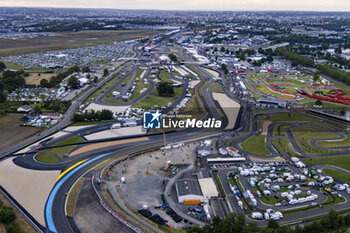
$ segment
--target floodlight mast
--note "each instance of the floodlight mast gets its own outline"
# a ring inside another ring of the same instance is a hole
[[[165,170],[169,169],[168,168],[167,157],[166,142],[166,139],[165,130],[163,131],[164,139],[164,148],[165,162]]]

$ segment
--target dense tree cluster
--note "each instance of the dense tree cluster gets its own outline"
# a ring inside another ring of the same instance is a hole
[[[26,73],[22,70],[18,71],[13,71],[7,70],[5,71],[4,71],[0,80],[0,89],[11,91],[19,87],[24,87],[26,83],[24,77],[23,79],[23,74]]]
[[[304,56],[299,55],[299,54],[288,51],[289,50],[285,47],[280,47],[276,49],[276,52],[290,60],[296,65],[300,64],[301,65],[310,67],[314,67],[315,64],[313,60]]]
[[[7,67],[6,66],[4,62],[0,61],[0,72],[4,71]]]
[[[69,76],[68,83],[69,87],[73,89],[77,89],[80,85],[79,81],[76,76],[71,76],[70,78]]]
[[[224,72],[226,75],[228,72],[227,65],[223,63],[222,65],[221,63],[221,68]]]
[[[202,228],[196,226],[187,231],[190,233],[251,233],[255,232],[270,233],[316,233],[339,232],[345,232],[350,225],[350,214],[346,215],[339,215],[338,212],[333,209],[331,209],[327,215],[319,220],[316,220],[310,223],[306,224],[302,226],[298,225],[294,228],[287,226],[280,226],[278,222],[272,219],[270,219],[265,229],[258,228],[256,223],[252,222],[247,223],[245,217],[243,213],[230,213],[224,220],[217,216],[214,218],[212,223]]]
[[[197,226],[194,227],[189,230],[188,233],[244,233],[249,233],[256,232],[258,231],[257,224],[253,222],[251,222],[247,224],[246,221],[245,215],[242,213],[230,213],[225,219],[221,219],[219,216],[214,217],[212,224],[206,225],[205,227],[201,228]]]
[[[66,101],[56,100],[52,100],[54,101],[49,101],[41,102],[40,108],[41,107],[43,109],[48,109],[53,111],[54,112],[62,113],[62,114],[66,112],[70,106],[71,105],[71,101]]]
[[[324,74],[341,82],[348,84],[350,84],[350,73],[343,71],[329,65],[318,65],[317,68],[320,71]]]
[[[328,53],[323,57],[329,61],[337,63],[344,66],[348,66],[350,69],[350,61],[347,60],[339,56],[332,56],[332,55]]]
[[[86,66],[82,67],[82,72],[85,73],[89,73],[91,71],[89,67],[90,66]]]
[[[46,87],[50,88],[51,87],[55,87],[60,83],[61,83],[63,79],[76,72],[80,72],[80,68],[77,66],[73,66],[65,71],[56,75],[52,77],[51,76],[50,82],[42,81],[41,79],[40,84],[46,85],[41,87]]]
[[[107,76],[109,73],[108,69],[105,68],[103,72],[103,76]]]
[[[20,87],[24,87],[26,84],[25,80],[22,76],[26,73],[22,70],[18,71],[14,71],[6,70],[6,72],[5,70],[0,78],[0,103],[2,103],[6,101],[7,95],[10,92],[15,89]]]
[[[348,40],[347,38],[342,39],[334,38],[318,37],[314,37],[303,35],[296,35],[290,34],[287,36],[283,36],[269,37],[270,40],[275,40],[276,43],[287,42],[291,43],[292,44],[298,43],[301,44],[313,44],[311,45],[318,44],[335,44],[339,43],[344,42],[346,47],[349,46],[350,46],[350,43],[346,43]]]
[[[168,56],[171,60],[172,61],[175,63],[178,61],[177,56],[173,54],[169,54]]]
[[[16,216],[12,208],[10,208],[0,203],[1,208],[0,209],[0,223],[4,224],[6,227],[6,232],[9,233],[21,233],[23,232],[16,222],[15,223]]]
[[[104,109],[100,111],[89,110],[91,111],[86,111],[82,114],[77,113],[73,114],[72,120],[75,122],[94,121],[108,120],[112,120],[113,118],[113,114],[110,110]]]
[[[160,82],[157,87],[158,95],[161,96],[174,96],[175,92],[174,91],[173,85],[171,83],[167,82]]]
[[[254,49],[250,49],[244,50],[238,49],[240,50],[235,51],[236,56],[241,60],[243,61],[246,60],[246,55],[251,56],[255,54],[255,50]]]

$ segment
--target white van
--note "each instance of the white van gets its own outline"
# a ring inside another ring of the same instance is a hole
[[[111,128],[112,129],[114,129],[121,128],[121,124],[120,123],[116,123],[112,125]]]

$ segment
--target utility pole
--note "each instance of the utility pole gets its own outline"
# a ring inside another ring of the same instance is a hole
[[[165,170],[169,169],[168,168],[167,157],[166,144],[166,140],[165,131],[163,131],[164,139],[164,148],[165,162]]]

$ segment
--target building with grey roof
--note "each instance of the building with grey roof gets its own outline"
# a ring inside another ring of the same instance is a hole
[[[175,185],[176,191],[178,198],[178,202],[180,203],[184,203],[184,200],[200,200],[200,202],[203,202],[203,196],[199,182],[197,179],[180,179],[176,181]]]

